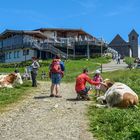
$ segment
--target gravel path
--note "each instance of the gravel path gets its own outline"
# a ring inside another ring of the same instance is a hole
[[[112,60],[110,63],[104,64],[102,66],[102,71],[105,72],[113,71],[118,70],[122,70],[127,69],[127,65],[128,66],[125,62],[124,63],[122,59],[120,62],[120,64],[117,64],[117,62]]]
[[[86,107],[92,102],[84,101],[75,101],[74,99],[76,95],[74,89],[74,84],[66,84],[62,83],[61,88],[63,90],[62,94],[64,98],[51,98],[49,97],[50,89],[49,91],[50,83],[41,82],[39,88],[36,89],[35,93],[30,96],[25,100],[23,101],[11,110],[0,115],[0,140],[93,140],[92,135],[92,134],[87,131],[88,127],[87,126],[88,122],[85,114],[86,112]]]

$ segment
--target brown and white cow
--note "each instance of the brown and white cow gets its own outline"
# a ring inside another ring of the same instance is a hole
[[[0,78],[0,87],[14,88],[13,87],[14,85],[19,84],[23,84],[22,77],[21,79],[20,73],[10,73],[12,74],[5,75],[1,75]]]
[[[136,93],[129,87],[126,85],[122,83],[118,82],[113,83],[108,80],[106,81],[105,82],[105,83],[101,85],[101,89],[105,91],[106,91],[104,95],[105,96],[98,97],[97,100],[98,102],[102,104],[102,105],[97,104],[96,106],[99,107],[116,107],[125,108],[137,105],[139,101],[138,102],[138,97]]]

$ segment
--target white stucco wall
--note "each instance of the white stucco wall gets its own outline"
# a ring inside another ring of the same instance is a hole
[[[27,60],[31,60],[33,56],[37,56],[36,55],[34,50],[29,50],[29,55],[25,55],[27,56],[23,55],[23,50],[12,50],[14,51],[9,51],[5,52],[5,63],[19,62],[25,61],[25,58]],[[10,59],[9,57],[9,53],[11,52]],[[19,56],[18,53],[17,52],[19,52]]]
[[[140,44],[138,47],[138,56],[140,59]]]
[[[52,38],[57,37],[57,32],[55,31],[45,31],[44,33],[48,38]],[[55,36],[54,37],[54,35],[55,35]]]

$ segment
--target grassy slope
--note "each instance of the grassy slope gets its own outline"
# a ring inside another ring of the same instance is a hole
[[[64,82],[74,82],[77,75],[78,75],[82,72],[83,68],[88,68],[89,72],[93,72],[95,70],[100,67],[100,63],[102,62],[103,63],[107,63],[108,61],[107,59],[103,60],[104,59],[92,59],[88,61],[84,60],[85,61],[79,60],[74,60],[70,61],[72,60],[65,62],[66,69],[65,74],[65,75],[63,79]]]
[[[75,77],[81,72],[84,67],[88,67],[90,71],[93,71],[100,64],[97,64],[98,61],[98,63],[102,62],[103,63],[108,62],[108,59],[100,58],[96,59],[92,59],[88,61],[84,60],[69,60],[65,62],[66,70],[65,75],[63,79],[64,82],[70,82],[75,81]],[[31,88],[31,83],[29,82],[27,82],[22,85],[23,86],[18,86],[12,89],[5,89],[7,88],[0,89],[0,110],[7,105],[15,102],[23,97],[23,95],[25,95],[27,94],[27,90]],[[49,63],[51,63],[51,60],[50,60],[42,63],[42,67],[39,69],[38,80],[40,80],[42,70],[46,71],[48,74],[49,69],[48,68]],[[5,68],[1,66],[0,68],[0,72],[3,73],[9,73],[14,71],[16,69],[11,67]],[[24,68],[19,68],[19,70],[22,74],[24,72]],[[47,80],[49,80],[48,78]]]
[[[91,130],[96,137],[100,140],[121,140],[125,139],[128,140],[132,140],[134,137],[134,140],[140,140],[140,128],[140,109],[118,109],[114,108],[110,109],[98,109],[92,106],[89,109],[89,114]],[[65,62],[66,69],[65,76],[63,79],[64,82],[73,82],[75,81],[75,77],[80,73],[84,67],[88,67],[89,71],[93,71],[99,67],[99,63],[103,63],[109,61],[105,59],[92,59],[88,61],[84,60],[70,60]],[[140,81],[140,70],[136,70],[128,71],[130,70],[126,71],[120,71],[105,73],[103,75],[104,78],[109,78],[115,81],[119,81],[127,84],[128,85],[140,96],[140,87],[139,89]],[[22,94],[23,96],[29,88],[29,83],[26,84],[21,87],[17,87],[14,89],[0,89],[0,106],[2,107],[6,105],[14,102],[20,98]],[[38,79],[40,79],[40,75],[42,70],[44,70],[48,73],[48,64],[52,61],[48,61],[45,66],[41,67],[39,71],[39,74]],[[0,72],[10,72],[14,70],[14,68],[0,68]],[[21,68],[21,72],[25,69]]]
[[[91,59],[87,61],[86,59],[76,60],[71,60],[65,61],[65,65],[66,69],[64,78],[63,79],[64,82],[71,82],[75,81],[75,77],[80,73],[81,73],[83,68],[87,67],[89,70],[90,71],[94,71],[98,66],[98,68],[100,67],[100,63],[107,63],[109,60],[105,58],[97,58],[95,59]],[[52,60],[47,60],[49,61],[44,61],[41,63],[39,64],[41,64],[41,68],[39,70],[38,76],[38,80],[41,80],[41,75],[42,71],[45,71],[48,75],[49,68],[49,64],[50,64]],[[0,69],[0,73],[9,73],[14,71],[15,69],[12,64],[12,66],[7,68],[3,68],[1,65]],[[18,70],[22,73],[24,73],[24,68],[18,68]],[[32,63],[30,62],[28,62],[28,65]],[[49,80],[49,79],[50,78],[46,79]]]
[[[22,99],[23,96],[28,94],[27,90],[28,91],[31,87],[31,83],[29,82],[24,83],[23,85],[19,85],[14,88],[9,88],[11,89],[7,88],[1,88],[0,91],[0,110],[2,111],[4,108],[5,107],[10,104],[16,102],[21,99]]]
[[[90,122],[90,128],[94,135],[96,137],[100,140],[140,140],[140,104],[138,109],[130,108],[132,109],[119,109],[115,108],[109,109],[100,109],[93,107],[95,106],[90,106],[88,116],[89,114]],[[115,81],[119,81],[128,85],[137,93],[140,98],[140,86],[139,88],[140,82],[140,70],[131,70],[133,71],[128,70],[126,71],[117,71],[103,74],[104,79],[105,78],[109,78]]]

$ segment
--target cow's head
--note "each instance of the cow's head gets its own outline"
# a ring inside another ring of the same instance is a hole
[[[7,82],[12,84],[15,80],[17,77],[15,73],[11,73],[5,77],[4,78],[4,82]]]
[[[19,84],[23,84],[23,81],[21,77],[20,73],[16,73],[15,72],[16,78],[14,83],[17,84],[15,83]]]
[[[103,90],[101,91],[105,92],[115,83],[113,82],[109,79],[105,79],[102,84],[101,83],[100,90]]]

